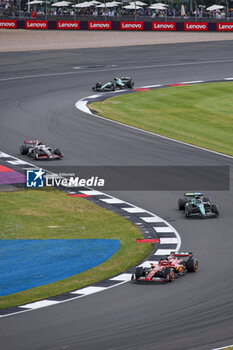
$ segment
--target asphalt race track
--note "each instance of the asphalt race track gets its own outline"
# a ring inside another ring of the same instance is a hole
[[[24,139],[40,137],[44,142],[59,145],[66,156],[58,165],[228,165],[233,166],[233,159],[154,136],[84,114],[75,108],[75,102],[81,98],[92,94],[91,88],[95,82],[121,75],[130,75],[134,77],[136,87],[156,84],[219,79],[233,77],[233,41],[223,42],[164,45],[122,48],[92,49],[22,53],[1,53],[0,60],[1,111],[0,122],[0,150],[18,157],[18,148]],[[87,297],[53,306],[0,319],[1,350],[53,350],[57,349],[88,350],[150,350],[208,350],[233,343],[233,279],[232,226],[232,191],[208,193],[219,206],[221,216],[217,219],[186,219],[177,208],[177,202],[180,192],[113,192],[114,196],[123,199],[157,214],[172,224],[181,235],[183,251],[193,251],[199,260],[199,271],[195,274],[189,274],[171,284],[155,284],[151,285],[129,283]],[[48,163],[40,162],[44,167]]]

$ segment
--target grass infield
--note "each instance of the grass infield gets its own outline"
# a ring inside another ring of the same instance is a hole
[[[224,82],[222,83],[212,83],[189,85],[164,88],[113,97],[102,102],[93,102],[88,106],[98,114],[104,117],[129,125],[171,138],[219,152],[233,156],[233,95],[233,82]]]
[[[6,296],[0,297],[0,307],[1,309],[27,303],[84,287],[96,282],[113,276],[135,265],[146,257],[151,252],[153,245],[137,244],[136,239],[142,237],[141,233],[132,223],[112,212],[98,206],[84,199],[76,197],[68,197],[65,193],[52,189],[25,190],[16,192],[0,193],[0,239],[94,239],[119,239],[121,247],[113,256],[102,264],[89,270],[60,281],[27,290]]]

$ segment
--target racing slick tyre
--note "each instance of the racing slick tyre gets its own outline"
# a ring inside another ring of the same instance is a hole
[[[179,198],[178,202],[178,206],[179,210],[184,210],[185,209],[185,205],[186,203],[185,199],[181,198]]]
[[[34,159],[34,160],[38,160],[38,154],[34,151],[32,155]]]
[[[21,145],[20,148],[20,152],[22,155],[26,155],[28,151],[28,147],[25,145]]]
[[[203,197],[203,201],[206,202],[210,202],[210,198],[208,197]]]
[[[59,148],[55,148],[54,150],[54,154],[59,156],[62,157],[62,154],[60,149]]]
[[[137,267],[136,270],[135,275],[136,279],[140,279],[138,278],[142,277],[143,271],[143,267]]]
[[[192,210],[189,206],[185,206],[185,216],[188,217],[189,217],[192,212]]]
[[[126,85],[127,85],[127,88],[131,88],[131,90],[134,86],[134,82],[131,80],[129,80]]]
[[[99,81],[97,84],[96,82],[96,85],[91,89],[97,91],[101,89],[102,85]]]
[[[112,91],[116,91],[116,84],[114,82],[112,85]]]
[[[212,204],[211,208],[211,212],[215,214],[217,216],[219,216],[219,212],[218,208],[216,204]]]
[[[190,258],[186,261],[186,267],[188,272],[196,272],[198,268],[198,261],[196,259]]]
[[[168,282],[173,282],[175,279],[175,272],[173,268],[166,268],[164,272],[164,277],[167,283]]]

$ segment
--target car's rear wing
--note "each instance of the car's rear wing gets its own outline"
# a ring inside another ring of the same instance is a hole
[[[174,257],[192,257],[193,255],[193,253],[191,252],[171,252],[171,253],[170,255]]]
[[[199,192],[187,192],[183,194],[187,197],[204,196],[203,195],[203,193]]]
[[[35,144],[39,142],[39,140],[24,140],[24,143],[27,144]]]

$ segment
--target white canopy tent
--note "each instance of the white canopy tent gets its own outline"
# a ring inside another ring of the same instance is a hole
[[[164,3],[160,3],[162,2],[153,4],[151,5],[159,5],[163,6],[168,7],[168,5]]]
[[[62,1],[55,3],[51,4],[51,7],[68,7],[70,4],[70,2],[66,1]]]
[[[115,7],[119,5],[113,1],[114,2],[108,2],[100,4],[95,7],[100,8],[106,8],[104,7],[108,8]]]
[[[129,5],[134,5],[135,2],[137,6],[146,6],[147,4],[141,1],[134,1],[136,2],[133,1],[129,3],[131,4]]]
[[[27,2],[27,5],[39,5],[44,3],[46,1],[41,0],[43,1],[36,0],[31,1]]]
[[[96,5],[91,2],[86,2],[88,1],[84,2],[74,5],[75,8],[82,8],[94,6]]]
[[[122,5],[123,4],[116,1],[110,1],[112,2],[108,2],[108,4],[116,6]]]
[[[217,5],[215,4],[205,9],[208,11],[212,11],[219,10],[224,8],[225,7],[221,5]]]
[[[150,9],[159,10],[166,10],[166,6],[158,4],[151,4],[153,5],[149,6]]]
[[[143,7],[139,6],[135,5],[137,6],[133,5],[135,4],[131,4],[123,7],[126,9],[133,10],[137,9],[141,9]]]

